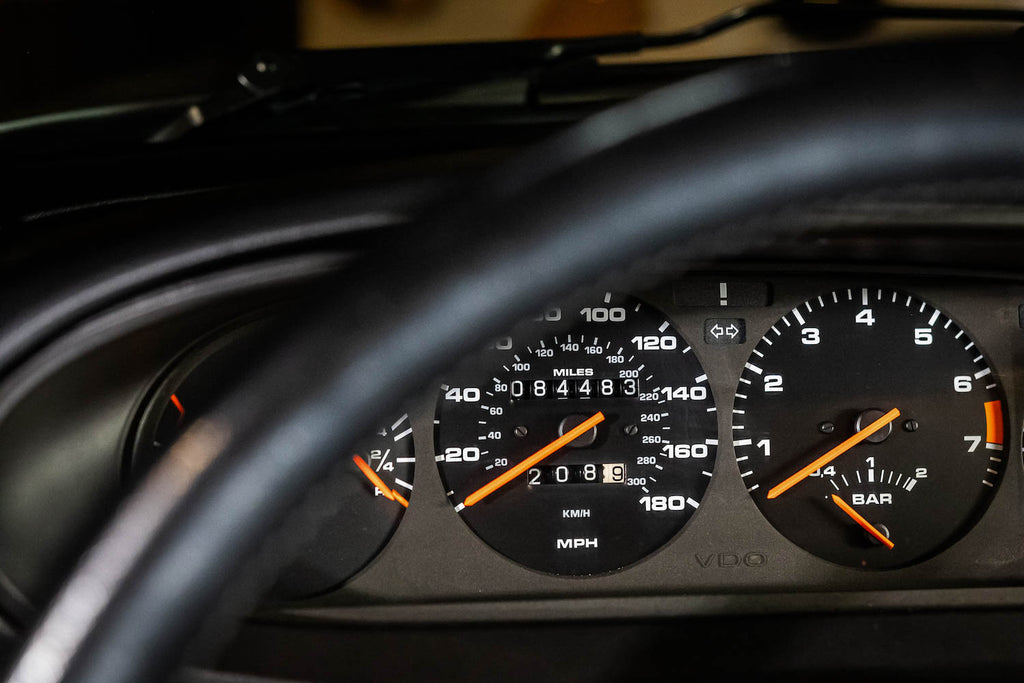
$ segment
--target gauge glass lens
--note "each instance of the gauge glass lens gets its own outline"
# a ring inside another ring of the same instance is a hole
[[[800,547],[826,560],[853,567],[883,569],[907,566],[937,554],[968,531],[990,502],[1003,466],[1005,400],[997,378],[968,334],[940,310],[904,292],[874,288],[838,289],[805,302],[779,319],[757,344],[741,375],[734,410],[734,444],[741,475],[756,505],[775,528]]]
[[[275,599],[302,598],[325,592],[349,578],[369,563],[381,551],[396,529],[411,498],[415,459],[411,426],[408,415],[400,415],[361,441],[331,478],[322,482],[328,496],[344,502],[336,518],[321,525],[315,539],[280,577],[269,596]],[[252,356],[258,343],[259,324],[251,324],[200,344],[182,356],[155,386],[141,415],[126,460],[128,477],[137,477],[157,461],[191,422],[211,409],[222,387],[238,372],[238,359]]]
[[[603,573],[637,562],[664,544],[679,531],[697,509],[712,474],[717,445],[717,416],[707,377],[689,345],[660,311],[634,298],[608,293],[587,306],[553,310],[527,323],[457,369],[442,387],[437,405],[436,458],[452,504],[472,530],[497,551],[527,567],[555,574],[583,575]]]

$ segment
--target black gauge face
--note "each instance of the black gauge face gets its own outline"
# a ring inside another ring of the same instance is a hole
[[[781,318],[757,344],[741,376],[734,411],[734,444],[743,480],[758,507],[773,526],[799,546],[820,557],[844,565],[873,569],[902,567],[930,557],[963,535],[987,507],[1003,470],[1004,400],[999,384],[981,352],[963,330],[939,310],[903,292],[873,288],[841,289],[809,300]]]
[[[491,547],[525,566],[556,574],[584,575],[608,572],[639,561],[673,537],[696,511],[712,474],[717,444],[717,421],[714,402],[704,371],[686,342],[659,311],[631,297],[608,294],[589,305],[571,310],[555,309],[520,328],[459,368],[442,388],[437,408],[436,459],[453,505],[470,527]],[[570,329],[560,320],[572,316]]]
[[[324,592],[349,578],[376,557],[395,531],[411,498],[414,467],[412,428],[407,415],[401,415],[362,440],[353,453],[347,454],[341,472],[324,484],[333,498],[345,502],[336,520],[322,524],[315,541],[281,576],[271,595],[279,600],[305,597]],[[142,415],[129,456],[130,475],[143,471],[156,461],[191,421],[211,408],[219,387],[232,376],[233,358],[248,355],[246,346],[253,343],[256,330],[250,326],[220,337],[186,355],[158,385]]]

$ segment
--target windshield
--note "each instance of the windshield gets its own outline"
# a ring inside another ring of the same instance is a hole
[[[256,51],[270,49],[318,49],[593,36],[633,32],[667,33],[704,22],[740,4],[740,0],[312,0],[254,2],[194,0],[150,3],[0,0],[0,121],[136,102],[193,97],[212,92],[231,82],[238,67]],[[629,59],[687,60],[796,51],[830,46],[963,31],[962,22],[891,21],[852,27],[831,36],[815,35],[772,19],[760,19],[687,46],[658,50]],[[953,6],[966,3],[908,0],[903,4]],[[1012,0],[993,0],[985,6],[1012,8],[1022,6]]]

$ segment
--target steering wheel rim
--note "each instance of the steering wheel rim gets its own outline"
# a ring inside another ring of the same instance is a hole
[[[215,411],[188,431],[120,510],[61,590],[27,643],[8,680],[25,682],[153,680],[168,671],[201,625],[242,612],[271,574],[288,560],[288,552],[259,552],[308,487],[330,469],[334,454],[357,439],[404,394],[554,296],[652,259],[671,246],[685,245],[688,260],[720,254],[752,243],[752,224],[735,222],[822,197],[912,180],[1019,173],[1024,167],[1024,99],[1015,89],[1020,61],[1006,45],[973,44],[878,51],[865,58],[732,67],[658,92],[600,114],[488,176],[465,203],[454,208],[394,253],[373,255],[332,283],[345,297],[319,305]],[[255,556],[260,570],[236,579],[247,558]],[[890,68],[882,80],[871,69]],[[732,225],[707,234],[702,227]],[[394,275],[382,281],[378,276],[386,268]]]

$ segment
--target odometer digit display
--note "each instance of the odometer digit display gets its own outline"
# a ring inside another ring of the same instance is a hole
[[[658,310],[634,298],[608,293],[592,305],[569,310],[555,309],[523,325],[454,372],[440,391],[436,423],[436,459],[453,505],[473,531],[497,551],[528,567],[556,574],[581,575],[604,573],[632,564],[656,550],[678,532],[697,509],[713,470],[717,443],[717,416],[707,377],[689,345]],[[571,316],[575,322],[567,330],[562,318]]]

